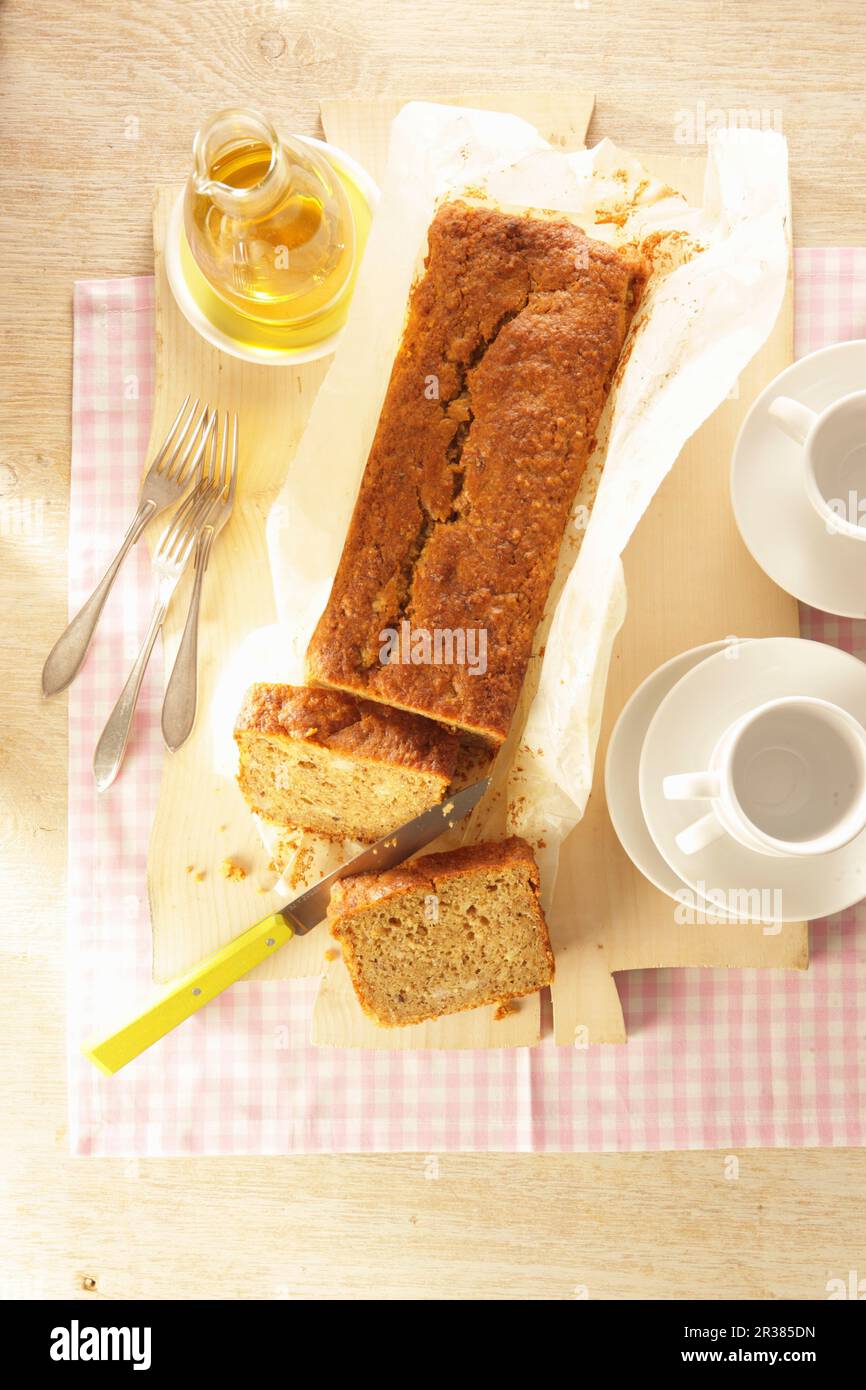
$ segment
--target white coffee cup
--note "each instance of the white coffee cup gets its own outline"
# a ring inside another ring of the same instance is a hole
[[[831,533],[841,534],[866,542],[866,391],[859,391],[841,398],[819,414],[790,397],[778,396],[768,407],[768,414],[803,451],[804,478],[807,497]]]
[[[847,844],[866,827],[866,730],[851,714],[833,703],[810,697],[786,697],[761,704],[730,725],[715,747],[708,771],[667,776],[662,787],[668,800],[710,800],[712,810],[676,836],[676,844],[684,854],[695,854],[726,832],[746,847],[766,855],[804,857],[826,854]]]

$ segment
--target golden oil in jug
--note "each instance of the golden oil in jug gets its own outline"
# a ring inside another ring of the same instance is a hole
[[[257,113],[239,110],[221,111],[198,132],[193,145],[194,165],[184,197],[184,228],[193,258],[216,295],[246,317],[272,326],[301,327],[332,311],[350,287],[356,258],[356,237],[352,210],[339,174],[315,146],[299,139],[280,139],[268,121]]]

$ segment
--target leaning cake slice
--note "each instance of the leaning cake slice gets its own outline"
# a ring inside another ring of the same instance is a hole
[[[448,791],[458,755],[458,736],[425,718],[361,700],[340,692],[281,684],[255,684],[248,691],[234,728],[239,752],[239,788],[252,811],[278,826],[297,827],[339,838],[374,841],[441,801]]]

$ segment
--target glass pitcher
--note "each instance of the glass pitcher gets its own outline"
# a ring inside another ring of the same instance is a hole
[[[184,196],[184,228],[194,260],[217,295],[247,317],[270,325],[297,326],[308,324],[335,307],[350,285],[356,254],[355,226],[348,198],[337,172],[315,146],[296,138],[280,139],[269,122],[256,112],[232,109],[220,112],[198,131],[193,144],[194,164]]]

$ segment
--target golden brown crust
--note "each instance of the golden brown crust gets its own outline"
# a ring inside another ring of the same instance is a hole
[[[235,739],[249,732],[273,736],[283,736],[317,744],[339,753],[372,762],[380,762],[426,772],[450,781],[457,759],[459,740],[456,735],[425,718],[356,698],[338,691],[276,683],[257,683],[248,690],[236,721]]]
[[[537,894],[540,882],[538,870],[530,846],[522,838],[514,836],[502,841],[478,843],[453,850],[425,855],[382,873],[365,873],[347,877],[336,882],[331,892],[328,916],[335,919],[331,934],[339,938],[336,919],[343,918],[375,901],[418,888],[433,891],[438,883],[467,873],[521,864],[526,866],[533,889]]]
[[[426,272],[411,294],[409,313],[332,592],[308,650],[309,679],[424,714],[497,743],[507,734],[554,572],[561,540],[644,278],[643,265],[591,239],[572,223],[449,203],[440,208],[430,228]],[[383,631],[399,631],[406,622],[410,632],[486,632],[486,674],[471,673],[470,663],[383,662]]]

